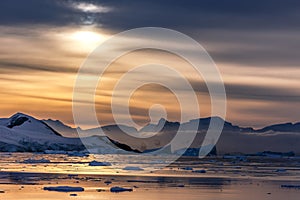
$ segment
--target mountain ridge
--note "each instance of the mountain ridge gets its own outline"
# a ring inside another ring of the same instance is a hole
[[[157,132],[161,130],[166,129],[166,124],[169,128],[171,127],[174,129],[178,129],[179,125],[182,125],[184,130],[187,127],[183,127],[191,123],[198,123],[198,130],[207,130],[211,119],[214,118],[218,120],[222,120],[224,123],[223,129],[227,131],[237,131],[259,133],[268,132],[272,131],[281,132],[300,132],[300,122],[294,122],[296,123],[289,122],[273,124],[263,127],[264,128],[255,129],[251,127],[242,127],[238,125],[235,125],[217,116],[208,117],[202,118],[192,119],[186,122],[181,123],[174,121],[170,121],[166,119],[162,118],[159,120],[157,124],[150,124],[152,123],[147,124],[139,130],[134,127],[129,126],[125,125],[120,125],[128,128],[126,129],[131,129],[139,133],[144,132]],[[107,129],[112,128],[119,125],[115,124],[105,125],[101,127],[97,127],[86,129],[81,129],[80,127],[74,128],[70,126],[59,120],[48,118],[50,119],[45,119],[39,120],[44,123],[57,134],[62,134],[59,132],[69,132],[69,135],[63,135],[66,137],[78,137],[77,128],[83,132],[87,131],[86,135],[90,136],[93,134],[97,134],[99,128]],[[10,118],[16,115],[21,115],[31,117],[30,115],[18,112],[13,115]],[[0,118],[0,126],[2,121],[9,119],[9,118]]]
[[[176,134],[180,124],[177,122],[171,122],[165,119],[161,119],[157,124],[148,124],[142,129],[138,130],[133,127],[122,125],[111,125],[100,127],[104,135],[99,135],[99,128],[84,130],[73,128],[64,124],[60,121],[54,120],[40,120],[22,113],[17,113],[8,118],[0,118],[0,151],[42,152],[46,150],[81,151],[86,150],[86,143],[91,148],[96,148],[91,152],[102,153],[114,153],[119,151],[120,149],[138,152],[148,152],[154,149],[158,149],[164,146],[169,146],[170,142]],[[216,149],[218,154],[222,155],[230,153],[253,154],[266,151],[277,152],[289,152],[293,151],[296,155],[300,155],[300,135],[297,130],[299,123],[287,123],[268,126],[263,129],[254,130],[253,128],[245,128],[234,125],[230,122],[224,121],[224,128],[222,133],[216,144]],[[193,131],[194,125],[199,125],[196,136],[189,148],[197,151],[201,146],[205,136],[210,121],[212,117],[195,119],[182,123],[181,131],[188,133]],[[58,131],[58,126],[62,130],[67,129],[76,132],[77,137],[66,137],[65,133]],[[176,150],[184,149],[186,144],[183,137],[177,145]],[[77,130],[83,133],[79,139]],[[223,122],[223,119],[216,117],[217,121]],[[128,130],[130,134],[123,133],[123,130]],[[120,147],[118,149],[112,146]]]

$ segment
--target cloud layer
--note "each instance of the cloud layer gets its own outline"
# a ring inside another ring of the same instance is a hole
[[[77,71],[89,52],[111,34],[132,28],[150,26],[170,28],[187,34],[202,44],[208,51],[220,69],[224,80],[228,98],[228,119],[242,125],[260,126],[283,121],[300,121],[300,113],[296,110],[300,105],[300,55],[299,51],[300,45],[300,2],[296,0],[280,1],[281,0],[251,1],[230,0],[226,1],[211,0],[189,1],[127,1],[103,0],[99,1],[51,0],[29,0],[23,3],[16,0],[2,0],[0,4],[0,65],[1,115],[5,116],[18,111],[28,112],[43,117],[43,115],[60,119],[72,124],[72,89]],[[193,86],[204,101],[204,105],[209,105],[207,90],[203,82],[191,80]],[[140,121],[145,121],[138,113],[145,113],[145,109],[138,104],[132,111]],[[91,33],[101,35],[101,40],[87,42],[85,33]],[[125,69],[121,67],[124,63],[120,63],[119,67],[113,72],[118,75],[123,73]],[[153,86],[152,90],[159,95],[165,92]],[[103,90],[99,95],[107,98],[108,91]],[[109,111],[106,104],[103,115],[107,116]],[[129,65],[133,63],[130,59],[124,60],[125,64]],[[76,37],[72,37],[78,32],[83,33]],[[205,111],[203,115],[209,115],[209,111]],[[170,58],[161,56],[160,60]],[[172,117],[178,115],[173,111]],[[175,85],[177,81],[170,79]],[[142,58],[148,55],[144,54]]]

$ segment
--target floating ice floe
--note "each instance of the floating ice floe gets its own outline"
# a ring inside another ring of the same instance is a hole
[[[95,161],[91,161],[89,164],[89,166],[111,166],[111,163],[107,162],[100,162],[93,160]]]
[[[287,188],[296,189],[300,189],[300,185],[281,185],[282,188]]]
[[[206,173],[206,170],[202,169],[203,170],[194,170],[191,172],[196,173]]]
[[[110,192],[116,192],[114,193],[123,192],[127,192],[125,191],[130,192],[134,191],[133,190],[132,188],[126,188],[115,186],[117,187],[112,187],[110,188]]]
[[[42,158],[43,159],[28,159],[23,161],[23,163],[50,163],[50,160]]]
[[[84,188],[80,187],[76,187],[64,186],[59,186],[55,187],[45,187],[42,189],[50,191],[65,192],[80,192],[84,191]]]
[[[108,185],[112,183],[112,181],[106,180],[104,183]]]
[[[123,170],[132,171],[142,171],[145,170],[139,167],[131,166],[127,166],[123,168]]]
[[[194,169],[191,167],[184,167],[180,169],[185,170],[189,170],[187,171],[192,170]]]

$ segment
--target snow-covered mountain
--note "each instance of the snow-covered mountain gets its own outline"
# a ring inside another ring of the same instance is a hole
[[[0,151],[11,151],[42,152],[46,150],[53,150],[76,151],[80,151],[85,150],[85,146],[81,143],[83,142],[78,138],[69,138],[65,137],[53,128],[43,121],[22,113],[17,113],[9,118],[4,119],[0,119]],[[89,140],[96,141],[104,147],[102,148],[111,147],[111,146],[107,138],[99,137],[88,137],[84,140]]]
[[[4,127],[10,130],[15,131],[21,130],[23,132],[39,132],[41,136],[42,135],[51,135],[61,136],[61,134],[56,131],[42,121],[36,119],[28,115],[21,113],[17,113],[15,114],[9,118],[0,120],[0,126]]]
[[[141,152],[159,148],[168,145],[170,141],[174,138],[180,125],[178,122],[170,122],[165,119],[161,119],[157,124],[148,124],[139,131],[133,127],[112,125],[101,127],[105,134],[99,136],[99,131],[100,127],[87,130],[81,130],[87,137],[78,139],[77,129],[66,125],[62,122],[57,120],[39,120],[31,116],[21,113],[16,113],[12,117],[0,119],[0,151],[22,151],[41,152],[48,150],[81,151],[87,146],[96,153],[114,153],[122,151],[115,146],[125,149]],[[264,151],[283,152],[293,151],[300,156],[300,136],[299,123],[294,124],[288,123],[269,126],[259,130],[255,130],[252,128],[245,128],[233,125],[229,122],[224,121],[220,118],[216,119],[224,123],[224,128],[220,138],[216,146],[216,151],[220,154],[236,153],[251,154]],[[212,118],[205,118],[191,120],[182,124],[181,130],[188,135],[194,125],[198,125],[198,132],[194,141],[190,147],[192,149],[199,149],[206,134],[209,123]],[[184,146],[184,141],[177,147],[180,151],[180,145]],[[123,130],[132,133],[129,135],[123,132]]]

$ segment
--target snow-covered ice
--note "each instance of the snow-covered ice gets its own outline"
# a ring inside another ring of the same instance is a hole
[[[191,172],[198,173],[206,173],[206,170],[202,169],[200,170],[194,170]]]

